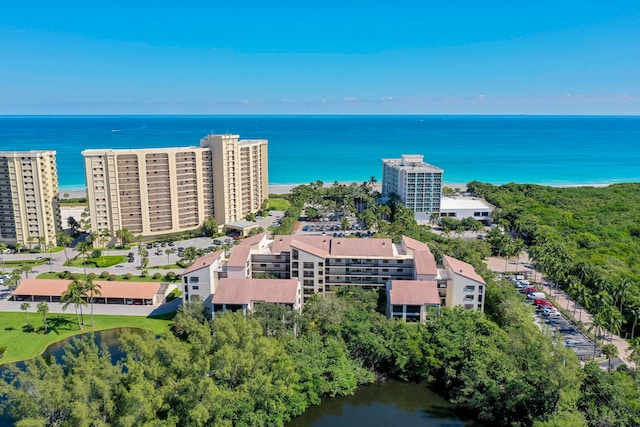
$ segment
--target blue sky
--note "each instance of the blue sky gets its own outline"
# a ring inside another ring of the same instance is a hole
[[[0,15],[0,114],[640,114],[640,4],[639,0],[607,2],[586,0],[520,2],[468,1],[335,1],[309,2],[288,0],[231,2],[195,1],[172,2],[39,0],[28,2],[4,2]]]

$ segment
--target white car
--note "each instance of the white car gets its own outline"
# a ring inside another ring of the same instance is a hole
[[[549,307],[544,307],[542,311],[542,315],[546,317],[558,317],[561,315],[559,311],[555,308]]]

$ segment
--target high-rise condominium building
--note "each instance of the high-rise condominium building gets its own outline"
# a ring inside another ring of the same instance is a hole
[[[58,195],[58,181],[55,151],[0,152],[0,242],[13,245],[17,243],[23,247],[32,248],[55,243],[55,236],[61,229],[61,222]]]
[[[83,150],[90,207],[92,230],[100,232],[108,228],[112,233],[125,228],[133,233],[147,236],[173,233],[195,228],[210,216],[214,216],[219,225],[242,219],[247,214],[258,210],[263,200],[268,197],[267,140],[239,140],[239,135],[210,135],[201,140],[201,147],[163,148],[120,150]]]
[[[439,213],[442,194],[442,184],[443,170],[430,164],[424,163],[422,155],[402,155],[401,159],[383,159],[382,195],[388,197],[392,194],[397,194],[406,207],[414,211],[417,220],[429,220],[431,213]]]

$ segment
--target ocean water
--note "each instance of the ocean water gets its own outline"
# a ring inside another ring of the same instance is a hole
[[[402,154],[423,154],[425,161],[444,169],[444,181],[450,183],[465,183],[476,180],[498,184],[513,182],[556,185],[606,184],[622,182],[640,182],[640,117],[575,116],[0,116],[0,150],[55,149],[57,154],[60,189],[66,190],[85,188],[84,167],[81,150],[91,148],[132,148],[198,146],[201,138],[210,133],[234,133],[245,139],[269,139],[269,184],[308,183],[319,179],[325,182],[363,182],[374,176],[380,181],[382,172],[381,159],[398,157]]]

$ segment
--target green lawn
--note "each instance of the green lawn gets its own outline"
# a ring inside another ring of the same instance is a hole
[[[289,201],[283,198],[269,198],[268,201],[269,210],[274,210],[283,211],[287,210],[290,205]]]
[[[103,256],[96,258],[86,258],[86,267],[107,268],[127,261],[127,257],[120,255],[114,256]],[[65,263],[68,266],[79,267],[83,267],[82,257],[77,257]]]
[[[0,364],[10,363],[33,358],[42,353],[48,345],[72,336],[82,333],[124,327],[138,328],[148,330],[158,334],[168,330],[172,321],[172,316],[166,316],[162,319],[137,316],[94,315],[95,325],[94,329],[90,327],[90,317],[85,314],[85,325],[82,330],[78,329],[77,320],[72,308],[68,308],[72,313],[58,314],[49,314],[46,319],[50,329],[47,334],[42,333],[42,316],[36,312],[37,303],[30,303],[29,315],[31,324],[39,332],[24,332],[23,327],[27,326],[27,317],[25,313],[0,312],[0,347],[6,346],[7,350],[4,357],[0,359]],[[89,312],[89,306],[84,311]]]

